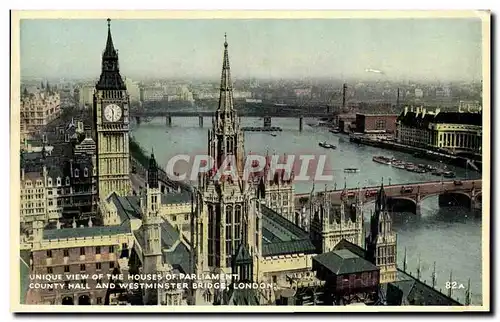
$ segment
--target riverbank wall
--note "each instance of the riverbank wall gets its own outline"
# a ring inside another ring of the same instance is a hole
[[[355,136],[350,136],[350,142],[360,144],[406,153],[411,154],[416,157],[434,161],[438,161],[459,167],[479,171],[477,172],[482,172],[482,161],[472,160],[459,156],[446,154],[411,146],[401,144],[389,141],[374,140]]]

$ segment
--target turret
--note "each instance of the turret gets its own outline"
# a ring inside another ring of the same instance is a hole
[[[147,179],[148,187],[151,188],[156,189],[159,187],[158,184],[158,168],[153,151],[149,160],[149,163],[147,175]]]

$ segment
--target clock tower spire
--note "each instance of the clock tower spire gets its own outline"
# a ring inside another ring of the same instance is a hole
[[[126,90],[126,87],[120,74],[119,70],[118,57],[118,53],[114,46],[111,31],[111,27],[110,25],[111,19],[107,18],[108,26],[108,32],[106,46],[102,56],[102,69],[100,77],[95,89],[102,90]]]
[[[131,192],[129,172],[129,95],[119,70],[118,53],[114,46],[111,32],[110,19],[107,19],[108,34],[105,48],[102,57],[102,66],[100,78],[96,85],[93,98],[94,134],[97,147],[98,191],[101,200],[107,197],[110,193],[115,192],[120,195],[127,195]]]

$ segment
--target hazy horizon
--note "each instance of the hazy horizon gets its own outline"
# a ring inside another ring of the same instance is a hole
[[[292,79],[307,78],[405,80],[409,79],[436,80],[476,81],[482,78],[482,55],[481,20],[477,18],[441,19],[304,19],[299,20],[263,19],[242,20],[112,20],[111,27],[114,44],[119,53],[121,75],[135,79],[168,78],[196,78],[219,79],[222,62],[224,33],[227,33],[232,74],[235,79],[254,78],[265,79],[288,78]],[[23,19],[21,23],[21,78],[98,78],[101,67],[101,56],[107,39],[107,23],[105,19],[95,20],[31,20]],[[382,71],[384,73],[366,72],[367,69]]]

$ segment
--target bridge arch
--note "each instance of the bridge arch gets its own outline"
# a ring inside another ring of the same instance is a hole
[[[410,212],[416,214],[418,214],[418,206],[417,202],[414,198],[402,196],[395,196],[393,197],[389,197],[387,200],[387,205],[388,209],[392,212]]]
[[[438,196],[438,202],[440,207],[461,206],[466,208],[470,208],[472,204],[472,199],[470,194],[465,191],[440,191],[438,192],[424,195],[421,199],[420,202],[430,197]]]

